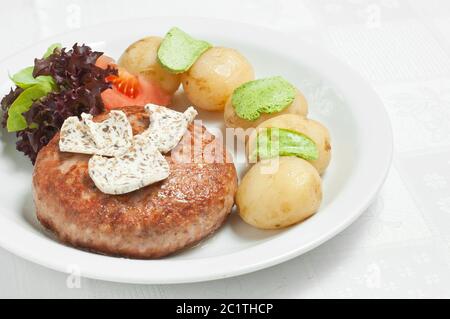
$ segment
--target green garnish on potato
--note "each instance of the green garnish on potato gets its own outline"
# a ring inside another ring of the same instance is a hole
[[[158,50],[158,60],[163,67],[173,73],[181,73],[187,71],[195,62],[200,56],[203,53],[212,46],[207,42],[202,40],[198,40],[176,27],[170,29],[163,40]]]
[[[318,148],[313,140],[307,136],[301,133],[292,130],[280,128],[264,128],[258,133],[256,142],[257,144],[255,149],[249,158],[252,160],[261,159],[268,159],[280,156],[295,156],[307,160],[317,160],[319,156]]]
[[[270,114],[279,112],[290,105],[294,100],[296,95],[296,91],[295,87],[283,78],[279,76],[272,77],[248,82],[240,86],[233,92],[232,99],[232,105],[234,108],[237,115],[243,119],[251,121],[254,121],[258,119],[262,113]]]

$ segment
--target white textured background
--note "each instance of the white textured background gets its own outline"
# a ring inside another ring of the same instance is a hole
[[[40,39],[69,30],[113,20],[152,16],[181,15],[223,18],[251,23],[290,33],[315,42],[345,60],[370,81],[383,99],[390,115],[394,131],[395,143],[394,165],[379,198],[359,220],[335,238],[311,252],[278,266],[251,274],[230,279],[196,284],[170,285],[128,285],[81,279],[81,288],[67,288],[65,275],[31,263],[0,249],[0,297],[107,297],[177,298],[214,297],[224,298],[239,297],[259,298],[272,297],[302,298],[329,297],[364,297],[387,298],[450,297],[450,2],[446,0],[254,0],[199,1],[189,0],[137,1],[11,0],[4,3],[0,15],[0,60]]]

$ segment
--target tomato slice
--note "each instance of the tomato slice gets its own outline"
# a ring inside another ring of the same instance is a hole
[[[130,98],[134,98],[138,95],[140,90],[140,86],[141,86],[139,82],[138,77],[128,72],[124,68],[118,67],[118,75],[111,75],[106,77],[106,81],[110,83],[121,93],[125,95]]]
[[[106,90],[102,92],[101,96],[104,103],[105,107],[109,109],[113,109],[120,108],[126,106],[144,106],[149,103],[166,106],[170,103],[171,99],[171,95],[166,93],[162,89],[150,82],[138,76],[139,83],[140,87],[139,93],[134,97],[130,97],[122,93],[115,87]]]
[[[166,106],[170,103],[172,96],[166,92],[157,85],[139,75],[135,76],[124,69],[116,65],[114,60],[107,56],[103,55],[97,59],[96,65],[102,68],[105,68],[110,65],[119,69],[118,76],[110,76],[105,80],[112,84],[112,88],[102,92],[101,96],[104,104],[107,109],[115,109],[127,106],[144,106],[149,103],[153,103],[159,105]]]

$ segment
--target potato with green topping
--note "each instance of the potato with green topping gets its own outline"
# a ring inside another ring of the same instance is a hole
[[[267,165],[275,165],[277,164],[267,164],[263,161],[256,164],[247,172],[238,188],[236,198],[236,202],[240,215],[244,221],[253,226],[263,229],[276,229],[286,227],[302,221],[315,213],[319,208],[322,198],[321,178],[314,167],[306,161],[297,157],[278,157],[278,167],[274,166],[272,171]]]
[[[297,89],[294,101],[288,106],[281,111],[276,113],[268,114],[263,112],[257,119],[252,121],[242,118],[238,116],[232,103],[232,98],[230,97],[225,107],[224,112],[224,120],[227,127],[234,128],[241,128],[245,129],[258,126],[261,123],[271,118],[284,114],[293,114],[302,116],[306,116],[308,113],[308,105],[306,100],[302,93]]]
[[[236,88],[244,83],[254,79],[254,73],[253,68],[246,58],[237,51],[233,49],[221,47],[214,47],[209,49],[199,57],[189,70],[182,74],[181,79],[184,90],[187,96],[194,106],[209,111],[222,111],[228,99]]]
[[[176,74],[172,73],[167,70],[158,62],[157,55],[158,48],[159,48],[162,41],[162,38],[155,36],[150,36],[139,40],[128,47],[120,58],[118,64],[123,67],[128,71],[136,75],[141,75],[150,81],[158,85],[165,91],[170,94],[173,94],[178,88],[180,84],[180,76]]]
[[[312,139],[315,143],[318,149],[319,154],[318,159],[309,161],[317,170],[320,175],[322,175],[328,166],[331,158],[331,144],[329,130],[320,123],[314,120],[308,119],[298,115],[290,114],[283,114],[285,115],[280,115],[267,120],[259,124],[256,129],[250,137],[248,143],[248,154],[252,154],[252,148],[256,145],[255,141],[257,132],[265,128],[280,128],[292,130],[303,134]]]

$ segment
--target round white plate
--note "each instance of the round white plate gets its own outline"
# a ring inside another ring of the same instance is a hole
[[[263,231],[247,226],[234,212],[224,227],[214,235],[195,247],[161,260],[134,260],[104,256],[79,250],[59,243],[40,225],[35,216],[31,192],[32,167],[27,158],[15,150],[15,137],[2,129],[0,149],[0,245],[14,254],[50,268],[64,272],[79,272],[82,276],[104,280],[134,283],[177,283],[210,280],[239,275],[274,265],[304,253],[331,238],[353,222],[368,206],[382,185],[390,166],[392,151],[392,136],[389,120],[381,102],[369,85],[357,74],[330,54],[294,38],[261,28],[232,22],[177,17],[179,18],[156,18],[118,22],[82,29],[46,40],[17,53],[0,63],[0,91],[5,94],[11,85],[7,75],[32,64],[34,58],[42,55],[51,43],[60,42],[65,46],[70,46],[75,42],[87,44],[116,58],[132,42],[146,35],[163,35],[175,24],[198,38],[205,39],[216,45],[236,48],[252,62],[258,77],[282,75],[304,92],[310,107],[310,117],[319,120],[329,128],[332,137],[333,155],[331,164],[324,178],[324,198],[320,211],[307,221],[284,230],[276,231]],[[200,116],[211,130],[223,127],[222,115],[201,113]],[[177,103],[181,106],[187,102],[178,96]],[[236,165],[241,176],[245,167]]]

